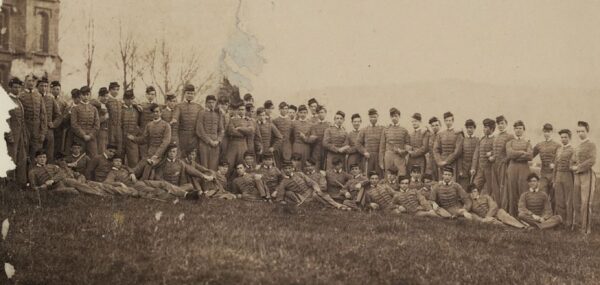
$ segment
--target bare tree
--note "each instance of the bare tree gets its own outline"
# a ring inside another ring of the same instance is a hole
[[[99,70],[95,71],[95,74],[92,70],[94,59],[96,45],[95,40],[95,29],[94,20],[91,9],[88,15],[88,21],[85,27],[86,37],[86,47],[84,57],[85,55],[85,61],[84,65],[86,69],[86,82],[88,87],[92,88],[95,81],[99,74]]]
[[[116,67],[122,71],[123,81],[123,90],[133,89],[136,80],[142,76],[143,70],[138,67],[139,56],[138,53],[138,44],[131,33],[123,34],[123,26],[121,21],[119,21],[119,37],[118,48],[119,46],[118,55],[119,61],[116,62]]]

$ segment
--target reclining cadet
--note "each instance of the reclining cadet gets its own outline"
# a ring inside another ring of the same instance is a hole
[[[439,183],[434,185],[432,191],[432,200],[436,202],[441,207],[450,213],[454,217],[464,217],[467,219],[472,219],[472,215],[468,212],[471,207],[471,200],[469,196],[459,184],[453,180],[454,172],[454,168],[448,167],[443,168],[442,179]]]
[[[394,195],[392,200],[393,204],[398,205],[397,213],[410,214],[410,215],[419,216],[440,217],[432,207],[431,203],[421,194],[417,190],[413,188],[409,188],[409,177],[400,177],[399,180],[400,189]]]
[[[469,193],[472,202],[471,211],[474,220],[479,222],[497,224],[501,225],[506,224],[518,228],[525,228],[526,226],[513,217],[504,210],[499,208],[497,204],[492,197],[486,194],[480,194],[479,190],[475,184],[470,184],[467,188],[467,192]]]

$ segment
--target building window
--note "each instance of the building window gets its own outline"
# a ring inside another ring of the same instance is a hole
[[[9,39],[9,23],[10,7],[8,6],[3,6],[1,7],[0,18],[0,48],[3,49],[8,49]]]
[[[39,50],[42,52],[48,53],[49,51],[49,43],[50,19],[49,14],[45,11],[41,11],[37,13],[38,18],[38,22],[39,40]]]

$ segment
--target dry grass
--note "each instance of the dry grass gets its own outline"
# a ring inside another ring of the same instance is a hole
[[[55,196],[42,194],[42,208],[37,208],[36,194],[5,190],[0,195],[0,219],[9,218],[11,225],[7,240],[0,243],[0,261],[13,264],[17,273],[10,282],[0,273],[0,284],[248,284],[255,283],[278,284],[466,284],[513,283],[530,284],[600,283],[600,225],[595,218],[596,233],[586,237],[560,229],[546,232],[513,230],[508,228],[472,224],[462,220],[450,221],[390,216],[380,213],[341,212],[322,208],[318,205],[307,204],[300,208],[236,201],[201,201],[196,203],[185,201],[174,204],[135,199]],[[154,214],[164,212],[158,222]]]

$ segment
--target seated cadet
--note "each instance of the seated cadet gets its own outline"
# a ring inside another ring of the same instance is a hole
[[[399,208],[393,204],[393,198],[395,191],[388,185],[384,183],[379,183],[380,181],[378,173],[372,170],[369,174],[369,182],[364,184],[361,188],[363,188],[362,191],[365,191],[365,200],[366,208],[369,209],[376,210],[381,209],[387,212],[393,212]]]
[[[63,160],[66,164],[66,166],[75,172],[80,174],[85,175],[88,163],[92,159],[84,152],[82,152],[82,147],[79,143],[73,142],[70,149],[71,154],[63,158]]]
[[[271,152],[267,152],[262,155],[262,163],[257,167],[256,173],[262,175],[262,181],[266,184],[266,188],[268,189],[270,193],[274,192],[279,184],[283,179],[283,173],[273,164],[275,163],[273,153]]]
[[[432,209],[440,216],[446,218],[450,218],[453,216],[449,212],[439,206],[433,199],[432,193],[433,179],[431,174],[424,174],[422,177],[422,182],[420,183],[409,184],[409,188],[413,188],[417,185],[421,185],[421,188],[416,189],[418,193],[424,196],[431,205]]]
[[[225,161],[223,161],[218,164],[217,171],[213,174],[215,179],[211,181],[207,181],[205,184],[205,196],[212,198],[217,198],[229,200],[236,199],[237,197],[236,195],[228,191],[229,187],[227,179],[227,175],[229,172],[229,164]]]
[[[91,159],[87,166],[85,175],[87,180],[99,182],[103,182],[106,178],[112,167],[112,162],[109,160],[117,153],[117,146],[110,144],[108,144],[104,153],[96,156]]]
[[[343,204],[353,209],[357,210],[361,207],[365,207],[365,198],[364,191],[359,191],[362,187],[364,182],[368,182],[368,179],[362,174],[359,164],[355,163],[350,166],[350,174],[352,175],[352,179],[349,180],[342,189],[341,192],[345,199],[343,202]]]
[[[147,180],[141,181],[137,180],[136,175],[137,173],[141,172],[141,167],[145,167],[143,163],[139,164],[135,169],[131,170],[123,166],[123,160],[120,156],[115,156],[111,159],[112,167],[105,180],[104,183],[116,186],[126,187],[130,188],[132,193],[137,192],[141,198],[156,198],[167,199],[171,197],[171,195],[187,199],[197,200],[199,197],[198,191],[194,190],[190,191],[186,191],[179,187],[171,184],[165,181],[153,180]]]
[[[472,202],[471,213],[475,221],[486,223],[490,223],[502,225],[504,224],[519,228],[525,228],[526,226],[521,223],[515,218],[513,217],[504,210],[499,208],[497,204],[492,197],[486,194],[480,194],[480,193],[475,184],[470,184],[467,188],[467,192],[469,193]]]
[[[172,143],[168,145],[166,152],[166,156],[156,167],[154,176],[151,180],[163,180],[173,185],[178,186],[183,190],[187,192],[193,190],[202,191],[201,184],[194,185],[192,178],[200,179],[206,181],[211,181],[215,178],[210,174],[205,174],[199,171],[195,168],[183,162],[182,160],[178,159],[178,148],[176,144]]]
[[[288,161],[283,161],[283,171],[284,177],[274,193],[278,202],[283,204],[292,203],[298,206],[306,202],[314,201],[318,201],[323,204],[341,210],[350,210],[350,208],[335,201],[326,193],[322,191],[318,184],[313,180],[309,178],[306,174],[294,170],[292,163]]]
[[[241,194],[241,199],[248,201],[262,201],[271,202],[271,196],[269,192],[265,189],[265,185],[261,178],[261,175],[252,173],[247,173],[246,170],[247,169],[245,163],[238,163],[236,166],[236,175],[237,177],[233,179],[232,184],[232,192],[236,194]]]
[[[327,185],[325,171],[318,171],[316,167],[316,163],[312,158],[308,158],[305,163],[303,173],[306,175],[315,182],[316,182],[322,192],[326,189]],[[302,171],[296,170],[293,172],[300,172]]]
[[[294,168],[294,171],[303,171],[304,168],[303,163],[303,159],[301,154],[297,153],[293,153],[291,157],[291,162]],[[324,189],[323,187],[322,189]]]
[[[47,164],[47,156],[44,150],[37,150],[34,159],[36,164],[29,170],[28,177],[30,185],[33,189],[40,190],[46,190],[58,193],[78,194],[79,192],[73,187],[69,187],[65,185],[65,181],[67,178],[64,172],[57,165]]]
[[[424,185],[422,177],[421,168],[419,165],[413,165],[410,169],[410,173],[409,188],[418,190],[422,188],[423,188]]]
[[[250,151],[246,151],[243,155],[243,163],[246,169],[246,172],[249,173],[256,173],[256,172],[258,168],[256,162],[256,157],[254,153],[255,152],[248,150]]]
[[[392,200],[393,204],[398,205],[397,213],[409,214],[417,216],[421,216],[440,217],[433,209],[430,202],[414,188],[409,188],[410,177],[402,177],[398,179],[400,188],[394,195]]]
[[[327,190],[326,192],[335,200],[342,203],[345,198],[341,192],[345,185],[352,177],[351,175],[344,171],[344,164],[342,158],[336,157],[333,161],[333,168],[326,171]]]
[[[544,191],[540,191],[539,187],[539,178],[536,173],[531,173],[527,178],[529,186],[529,190],[521,195],[518,204],[518,217],[527,224],[538,227],[540,229],[546,229],[553,228],[561,224],[562,220],[561,216],[553,214],[549,197]]]
[[[386,177],[382,180],[378,181],[380,182],[378,183],[385,184],[391,188],[393,189],[391,190],[398,191],[399,189],[399,185],[397,180],[398,178],[397,174],[398,172],[396,168],[392,167],[386,171]]]
[[[453,218],[455,217],[462,216],[469,220],[472,219],[472,215],[468,211],[471,207],[471,200],[469,196],[459,184],[453,181],[454,169],[450,167],[444,167],[443,170],[442,181],[434,185],[432,191],[432,200],[451,214]]]
[[[206,175],[215,177],[216,172],[212,170],[205,167],[199,163],[197,158],[198,152],[196,149],[191,149],[187,154],[182,160],[186,164],[190,166],[201,173]],[[202,189],[206,192],[207,185],[213,182],[212,181],[208,181],[204,179],[195,177],[190,175],[189,179],[190,183],[192,183],[196,189]],[[180,153],[180,148],[178,148],[178,153]]]

